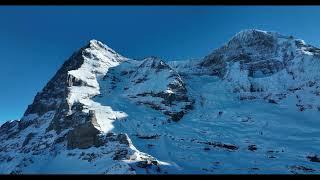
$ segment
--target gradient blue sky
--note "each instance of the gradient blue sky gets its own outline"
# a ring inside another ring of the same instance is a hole
[[[20,118],[24,112],[28,104],[32,103],[34,97],[54,74],[62,64],[74,51],[83,46],[91,39],[100,40],[121,54],[125,56],[137,59],[152,55],[161,57],[167,60],[177,60],[203,57],[230,39],[234,34],[243,29],[254,28],[270,31],[277,31],[283,34],[296,36],[316,46],[320,46],[320,27],[319,23],[320,15],[320,6],[265,6],[137,6],[37,6],[1,6],[0,11],[0,60],[1,64],[0,77],[0,124],[7,120]]]

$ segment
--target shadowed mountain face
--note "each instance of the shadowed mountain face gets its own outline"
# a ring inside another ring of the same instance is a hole
[[[0,127],[0,173],[26,174],[31,173],[62,173],[125,174],[210,173],[319,173],[319,141],[316,137],[320,136],[319,122],[320,108],[320,49],[307,44],[302,40],[272,32],[251,29],[239,32],[227,43],[202,59],[189,61],[167,62],[156,57],[150,57],[139,61],[124,57],[99,41],[93,40],[73,54],[62,66],[29,106],[21,120],[7,122]]]

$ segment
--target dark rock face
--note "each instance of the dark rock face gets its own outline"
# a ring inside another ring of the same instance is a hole
[[[147,91],[136,94],[134,96],[130,96],[131,99],[141,97],[153,97],[162,99],[160,103],[151,101],[147,101],[139,98],[137,102],[138,104],[142,104],[159,111],[168,116],[174,121],[179,121],[184,115],[184,114],[193,109],[194,104],[194,100],[188,96],[188,91],[186,85],[179,74],[165,62],[159,58],[155,57],[150,57],[145,59],[138,67],[133,75],[133,80],[131,81],[136,84],[143,83],[147,84],[156,82],[147,81],[150,79],[149,76],[157,76],[158,72],[162,72],[167,75],[168,75],[167,79],[168,83],[166,88],[160,91]],[[172,111],[173,107],[178,106],[180,103],[183,104],[179,111]],[[138,74],[143,71],[146,74]]]
[[[98,147],[104,144],[103,140],[99,137],[99,133],[101,133],[91,124],[93,123],[84,123],[86,124],[82,124],[76,127],[71,131],[69,133],[67,137],[68,142],[67,147],[69,149],[79,148],[80,149],[84,149],[88,148],[92,146]]]
[[[248,148],[248,150],[252,151],[256,151],[257,149],[256,145],[249,145]]]
[[[308,159],[312,162],[316,162],[320,163],[320,157],[319,157],[316,155],[312,156],[307,156]]]
[[[176,101],[180,101],[187,102],[189,101],[188,96],[187,96],[184,94],[176,94],[165,92],[160,92],[156,93],[150,92],[144,92],[146,93],[141,93],[136,95],[139,96],[146,97],[144,96],[158,97],[163,99],[164,100],[160,102],[164,104],[170,107]]]
[[[82,48],[71,56],[62,66],[57,72],[54,76],[46,85],[36,96],[32,104],[28,106],[24,116],[31,114],[37,114],[40,116],[49,111],[54,111],[56,112],[48,128],[47,127],[47,132],[51,130],[55,130],[59,133],[68,127],[78,125],[74,123],[77,122],[73,117],[73,115],[68,115],[68,113],[71,109],[71,105],[67,102],[67,98],[69,94],[69,87],[73,86],[77,86],[86,85],[85,83],[78,79],[68,74],[69,71],[79,69],[84,62],[85,50],[88,46]],[[28,127],[33,122],[26,122],[22,120],[20,123],[21,129]]]
[[[22,145],[23,146],[27,145],[32,138],[33,136],[34,138],[35,133],[29,133],[25,139]]]
[[[114,152],[113,160],[122,160],[127,159],[128,151],[127,149],[118,149],[120,150],[116,150],[115,154]]]
[[[141,161],[139,161],[135,163],[136,167],[146,169],[148,172],[148,170],[153,168],[156,169],[157,172],[161,172],[160,166],[158,161],[153,159],[154,158],[147,158]]]
[[[86,122],[75,126],[73,130],[69,131],[68,136],[67,134],[68,146],[67,144],[68,149],[73,149],[75,148],[84,149],[88,148],[92,146],[98,147],[104,144],[104,140],[99,136],[100,132],[97,128],[101,128],[97,122],[94,111],[89,111],[89,113],[84,115],[85,121]],[[120,138],[123,142],[124,140]],[[77,117],[78,121],[80,120]]]
[[[235,46],[238,48],[240,48],[244,46],[251,48],[261,53],[266,53],[271,52],[276,48],[275,44],[276,42],[276,38],[271,34],[267,32],[260,31],[258,30],[252,29],[250,30],[245,30],[236,34],[236,36],[230,41],[228,43],[229,46]]]
[[[68,71],[78,69],[82,65],[84,60],[83,55],[83,48],[77,52],[72,55],[62,66],[57,72],[54,77],[50,80],[40,93],[37,94],[32,104],[28,106],[27,110],[24,114],[24,116],[35,113],[41,115],[48,111],[58,109],[61,105],[66,103],[62,101],[67,97],[68,93],[68,87],[72,86],[73,83],[80,84],[80,82],[73,78],[68,75]],[[47,101],[52,101],[50,103]]]
[[[308,173],[316,171],[314,169],[307,167],[299,165],[294,165],[296,166],[290,166],[289,168],[291,173],[292,172],[294,174],[299,174],[298,172]]]
[[[19,121],[15,120],[11,122],[9,122],[9,121],[3,124],[0,128],[0,136],[5,135],[9,136],[7,137],[11,136],[13,136],[11,135],[15,132],[15,128],[13,127],[17,127],[19,123]]]
[[[89,113],[82,112],[83,106],[81,103],[77,102],[72,105],[71,109],[72,113],[68,113],[70,112],[69,108],[68,103],[66,103],[60,106],[61,107],[55,111],[57,111],[53,119],[50,123],[49,126],[46,131],[48,132],[52,130],[55,130],[58,134],[64,130],[68,128],[78,127],[77,126],[83,123],[89,122],[93,124],[93,125],[97,127],[99,126],[96,120],[95,115],[93,111],[89,111]]]
[[[180,118],[181,120],[185,113],[184,111],[183,111],[181,111],[177,113],[170,113],[172,114],[168,113],[169,116],[171,116],[171,119],[176,122],[180,120]]]
[[[227,73],[228,69],[228,63],[240,62],[242,70],[249,70],[249,76],[254,77],[254,74],[259,71],[264,75],[271,75],[283,69],[284,67],[283,63],[278,60],[272,58],[277,55],[277,38],[270,33],[257,30],[247,30],[239,33],[230,40],[227,44],[220,48],[216,50],[211,54],[205,57],[200,64],[201,67],[205,67],[210,75],[217,76],[221,78]],[[292,56],[287,56],[286,59],[292,59]]]
[[[162,60],[160,58],[153,56],[152,57],[146,58],[143,63],[138,67],[140,68],[144,68],[148,67],[149,68],[154,69],[157,71],[155,72],[160,72],[162,70],[166,69],[168,70],[172,68]]]
[[[224,56],[219,54],[208,57],[205,57],[205,60],[200,63],[200,66],[203,67],[208,68],[210,69],[208,73],[211,75],[220,77],[221,78],[226,74],[227,70],[227,64],[225,60],[224,62]]]
[[[125,134],[120,133],[120,134],[117,135],[116,140],[119,141],[120,144],[124,144],[128,146],[129,146],[130,143],[128,139],[129,139],[127,135]]]
[[[162,105],[168,106],[170,107],[180,102],[185,102],[188,104],[183,107],[182,106],[182,110],[178,112],[166,110],[159,105],[155,103],[149,102],[144,102],[138,101],[138,104],[143,104],[153,109],[158,110],[163,112],[163,114],[170,116],[173,121],[178,121],[183,118],[184,114],[193,109],[193,106],[195,101],[191,100],[186,96],[184,95],[180,96],[175,94],[171,94],[162,92],[157,94],[149,93],[139,94],[136,96],[146,96],[148,95],[154,97],[160,97],[164,99],[161,101]]]
[[[9,130],[15,126],[15,124],[16,126],[18,122],[19,121],[16,120],[12,121],[13,122],[8,121],[3,124],[2,124],[0,128],[3,130]]]
[[[78,79],[75,77],[69,74],[68,77],[67,81],[68,87],[75,86],[88,86],[88,84],[87,84],[83,81],[82,81],[79,79]]]
[[[301,40],[295,40],[295,44],[298,48],[302,49],[300,48],[303,48],[307,51],[313,53],[315,57],[319,58],[320,56],[320,49],[311,45],[307,44],[306,44]]]
[[[256,77],[259,72],[259,77],[271,75],[278,72],[283,69],[284,69],[284,67],[283,63],[277,60],[266,60],[264,61],[259,61],[255,63],[252,63],[248,64],[248,68],[249,72],[248,76],[251,77]]]
[[[141,161],[137,162],[137,164],[136,165],[141,168],[146,168],[152,166],[152,165],[151,161],[144,160],[146,161]]]
[[[146,135],[141,135],[137,134],[136,136],[141,139],[157,139],[161,136],[160,135],[156,135],[158,134],[154,135],[148,135],[150,136]]]
[[[238,150],[239,148],[238,146],[231,144],[227,144],[220,142],[215,142],[207,141],[205,142],[199,141],[196,143],[210,145],[214,147],[221,148],[233,151]]]

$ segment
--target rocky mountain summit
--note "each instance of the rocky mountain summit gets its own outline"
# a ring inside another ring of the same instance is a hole
[[[0,129],[0,173],[9,174],[51,173],[66,174],[119,174],[216,173],[319,173],[319,141],[316,137],[320,136],[320,49],[306,43],[302,40],[272,32],[251,29],[239,32],[225,44],[202,59],[181,61],[166,61],[157,57],[150,57],[140,60],[135,60],[122,56],[107,46],[96,40],[92,40],[85,46],[77,51],[68,59],[40,92],[36,95],[32,104],[27,109],[21,119],[4,123]]]

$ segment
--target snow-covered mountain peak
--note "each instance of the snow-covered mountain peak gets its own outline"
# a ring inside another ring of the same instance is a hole
[[[171,68],[165,61],[158,57],[152,56],[153,57],[148,57],[142,60],[142,61],[139,67],[142,68],[155,69],[159,71],[159,70],[164,69],[171,69]]]
[[[157,57],[149,57],[138,61],[126,58],[99,41],[93,40],[77,51],[67,60],[29,106],[21,120],[9,121],[0,127],[0,173],[137,173],[301,173],[319,172],[318,159],[316,154],[319,150],[318,145],[319,126],[320,98],[320,49],[307,44],[302,40],[272,32],[253,29],[240,31],[227,43],[214,51],[203,59],[169,62]]]
[[[231,85],[234,92],[239,93],[240,99],[250,99],[263,98],[273,102],[277,102],[282,99],[284,95],[293,92],[292,89],[300,89],[308,85],[309,82],[316,82],[319,78],[319,69],[320,49],[306,43],[302,40],[296,39],[292,36],[287,36],[274,32],[270,32],[252,29],[239,32],[225,45],[215,50],[209,55],[204,58],[200,63],[201,70],[208,74],[220,77],[222,79],[226,80],[227,84]]]
[[[242,30],[235,34],[233,38],[243,39],[247,39],[246,38],[258,35],[262,36],[263,35],[268,35],[270,34],[266,31],[257,29],[246,29]]]
[[[212,68],[210,71],[217,75],[221,77],[225,75],[225,70],[226,65],[235,62],[240,62],[242,65],[250,63],[260,63],[264,67],[274,68],[277,70],[270,70],[277,72],[282,67],[281,63],[290,59],[294,56],[300,54],[304,52],[303,47],[306,46],[302,41],[296,40],[291,36],[285,36],[275,32],[270,32],[254,29],[250,29],[248,30],[244,30],[236,34],[229,42],[225,44],[221,47],[215,50],[210,54],[204,58],[200,65],[206,67]],[[248,66],[240,66],[245,68]]]
[[[105,62],[111,61],[114,62],[119,62],[123,61],[127,59],[105,44],[97,40],[94,39],[89,41],[88,45],[87,45],[83,48],[82,48],[84,52],[84,56],[85,56],[89,59],[93,60],[97,60]]]
[[[94,48],[99,48],[107,50],[112,50],[110,51],[116,52],[107,45],[103,43],[102,42],[95,39],[91,39],[93,40],[90,40],[88,46]]]
[[[231,42],[234,41],[240,41],[243,43],[248,43],[254,41],[264,40],[273,38],[274,39],[281,38],[285,38],[289,39],[289,38],[293,39],[293,37],[291,36],[286,36],[279,33],[275,31],[267,31],[256,29],[246,29],[237,33],[231,38]]]
[[[291,35],[284,35],[280,33],[273,31],[266,31],[255,29],[248,29],[239,32],[235,35],[224,45],[213,52],[213,53],[227,50],[232,51],[239,54],[246,54],[250,55],[252,54],[257,56],[264,57],[261,59],[267,59],[273,56],[277,56],[281,52],[294,52],[308,54],[312,55],[314,52],[319,53],[319,49],[315,47],[306,43],[302,39],[298,39]],[[258,60],[262,58],[254,58]]]
[[[159,63],[160,61],[164,61],[159,57],[155,56],[152,56],[148,57],[142,59],[142,64],[145,63],[154,63],[152,62]]]
[[[231,39],[226,45],[230,48],[237,49],[242,48],[253,49],[259,52],[259,49],[273,49],[277,41],[277,37],[276,33],[273,33],[265,31],[254,29],[249,29],[247,30],[243,30],[238,33],[233,37]]]

